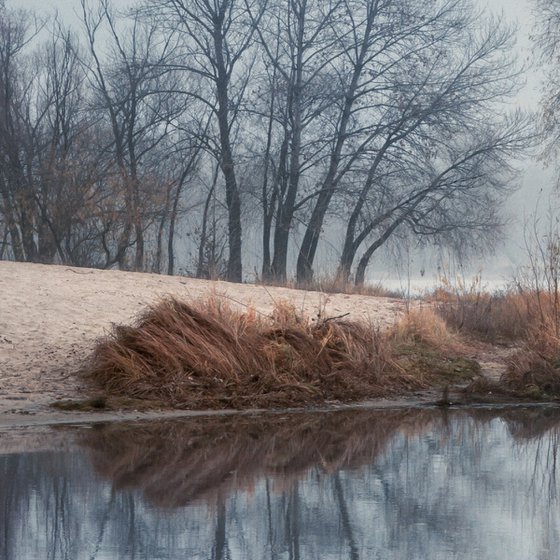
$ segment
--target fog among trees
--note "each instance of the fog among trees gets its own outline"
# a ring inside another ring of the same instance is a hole
[[[460,255],[492,246],[504,223],[503,203],[517,186],[513,163],[542,141],[535,117],[518,111],[512,101],[523,84],[523,67],[516,57],[514,29],[465,0],[146,0],[131,11],[120,11],[107,0],[79,0],[79,23],[68,28],[55,16],[44,19],[7,1],[0,9],[0,259],[172,273],[182,271],[198,277],[240,281],[256,271],[249,268],[246,240],[259,238],[257,277],[279,283],[293,276],[303,283],[313,280],[326,230],[341,229],[329,268],[341,281],[362,284],[383,246],[405,239],[451,249]],[[557,76],[551,78],[543,119],[551,154],[558,134]],[[544,18],[539,39],[549,63],[557,58],[556,26],[548,29]],[[555,2],[539,0],[539,4],[555,11]]]

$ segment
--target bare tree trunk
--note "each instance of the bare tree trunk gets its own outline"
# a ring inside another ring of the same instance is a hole
[[[4,226],[4,233],[2,239],[2,241],[0,241],[0,260],[2,260],[7,246],[7,240],[9,233],[9,228],[6,226]]]
[[[355,285],[360,286],[364,284],[366,270],[370,260],[375,251],[381,247],[404,221],[411,211],[410,209],[399,216],[384,232],[378,239],[369,246],[360,259],[356,272]]]
[[[370,7],[359,53],[355,61],[351,80],[344,97],[344,103],[337,132],[335,145],[330,157],[328,172],[319,193],[300,248],[297,264],[297,280],[304,283],[310,281],[313,275],[313,264],[317,249],[323,224],[327,211],[340,179],[338,172],[343,148],[348,138],[347,131],[356,97],[356,93],[364,67],[364,62],[370,46],[370,37],[373,24],[376,18],[377,8]]]
[[[274,246],[274,257],[271,268],[274,279],[285,283],[287,276],[287,263],[289,239],[295,210],[295,203],[298,191],[300,175],[300,167],[302,132],[302,91],[303,71],[304,37],[307,2],[303,1],[296,12],[297,22],[296,56],[291,73],[290,88],[288,104],[291,123],[291,135],[286,132],[285,137],[285,148],[289,147],[290,153],[287,191],[279,205],[275,231]]]
[[[228,90],[229,78],[224,59],[224,46],[222,32],[222,28],[224,21],[224,14],[222,9],[215,23],[213,38],[216,58],[216,69],[217,73],[216,90],[218,105],[218,111],[217,115],[220,135],[220,142],[221,154],[220,165],[225,180],[226,200],[228,211],[228,231],[229,253],[227,272],[227,280],[234,282],[242,282],[242,238],[241,215],[241,204],[235,172],[230,135],[229,100]]]
[[[161,264],[163,248],[163,234],[168,215],[168,213],[164,212],[161,217],[158,227],[155,261],[153,267],[153,272],[160,274],[161,272]],[[168,208],[168,200],[165,208]],[[167,197],[169,199],[169,192]]]
[[[200,240],[198,250],[198,257],[196,275],[197,278],[202,278],[206,276],[204,269],[204,254],[207,241],[208,221],[210,205],[215,192],[215,188],[217,183],[218,173],[218,169],[216,168],[211,186],[206,199],[203,211]]]
[[[263,211],[263,229],[262,236],[263,258],[261,275],[264,280],[269,280],[272,274],[271,261],[271,253],[270,249],[272,224],[278,191],[277,182],[274,180],[273,191],[269,197],[268,190],[270,159],[274,116],[275,98],[274,87],[271,96],[267,134],[267,139],[264,158],[263,183],[262,188],[261,202]],[[275,84],[276,72],[275,66],[272,78],[273,85]]]
[[[2,192],[2,196],[4,201],[3,208],[3,213],[10,236],[11,247],[16,261],[23,262],[25,258],[19,230],[16,224],[16,221],[14,217],[13,210],[9,197],[6,193]]]

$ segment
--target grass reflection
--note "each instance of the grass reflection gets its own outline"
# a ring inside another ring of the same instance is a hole
[[[279,490],[284,489],[314,468],[326,474],[371,465],[386,450],[392,439],[400,435],[412,437],[431,431],[446,439],[458,424],[463,428],[453,437],[473,438],[473,431],[465,428],[465,420],[478,433],[481,426],[498,418],[506,423],[513,439],[519,444],[541,438],[546,434],[547,453],[546,468],[549,477],[555,477],[557,449],[560,431],[560,409],[524,409],[516,408],[499,410],[477,409],[453,411],[416,410],[346,411],[327,413],[201,418],[173,421],[106,425],[87,432],[80,441],[88,448],[96,471],[112,482],[116,489],[139,489],[152,504],[162,507],[177,507],[201,500],[211,503],[237,489],[250,489],[261,476],[271,477]]]

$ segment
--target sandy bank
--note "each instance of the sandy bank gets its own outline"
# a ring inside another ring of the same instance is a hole
[[[404,309],[404,301],[367,296],[338,294],[333,295],[284,288],[268,287],[147,274],[0,261],[0,414],[50,414],[49,403],[57,399],[78,398],[88,391],[76,373],[89,355],[97,338],[104,335],[113,323],[129,323],[146,306],[166,295],[187,299],[195,299],[216,295],[240,306],[252,306],[260,313],[268,314],[277,300],[288,300],[308,315],[337,316],[347,314],[349,319],[370,320],[381,327],[391,325]]]

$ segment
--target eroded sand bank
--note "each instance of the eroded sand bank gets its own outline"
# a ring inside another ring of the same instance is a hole
[[[320,293],[283,288],[198,280],[178,276],[170,277],[162,275],[0,261],[0,415],[61,415],[49,409],[49,403],[57,399],[79,398],[89,390],[76,373],[90,354],[97,338],[107,333],[113,323],[129,323],[148,305],[167,295],[189,300],[214,296],[226,299],[236,306],[252,306],[260,313],[269,314],[277,301],[288,300],[310,317],[321,313],[328,317],[348,314],[348,319],[371,321],[382,328],[389,326],[403,312],[405,304],[402,300],[356,295]]]

